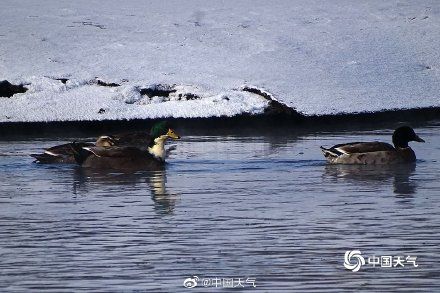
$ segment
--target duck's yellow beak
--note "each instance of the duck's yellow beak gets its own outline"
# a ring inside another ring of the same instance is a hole
[[[167,136],[171,138],[176,140],[179,139],[180,139],[180,137],[174,130],[170,128],[167,133]]]

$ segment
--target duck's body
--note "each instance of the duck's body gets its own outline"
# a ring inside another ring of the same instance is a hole
[[[412,128],[405,126],[397,129],[396,130],[393,135],[393,141],[394,147],[390,144],[382,142],[356,142],[336,145],[330,148],[321,147],[322,150],[328,162],[334,164],[362,164],[371,165],[386,164],[407,163],[416,162],[416,156],[413,150],[408,145],[409,141],[425,142],[421,138],[417,136]]]
[[[41,154],[31,154],[30,156],[34,157],[38,163],[48,164],[55,163],[62,163],[71,164],[76,162],[73,149],[72,150],[73,143],[67,143],[48,148]],[[83,147],[91,147],[96,146],[105,147],[112,146],[113,142],[110,137],[106,136],[101,136],[95,143],[81,142],[74,143],[77,145]]]
[[[75,146],[75,150],[77,150],[76,159],[77,161],[82,167],[98,169],[127,170],[159,170],[163,169],[165,165],[165,161],[154,156],[147,151],[132,147],[85,147]]]
[[[105,147],[115,146],[124,147],[135,147],[146,151],[152,140],[152,136],[145,132],[133,132],[131,133],[126,133],[114,135],[104,135],[99,137],[95,143],[82,142],[76,143],[82,147],[94,147],[92,146]],[[31,154],[31,156],[35,158],[37,163],[76,163],[72,148],[72,143],[68,143],[59,145],[46,149],[44,153],[40,154]]]

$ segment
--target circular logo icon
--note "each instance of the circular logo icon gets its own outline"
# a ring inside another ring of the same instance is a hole
[[[193,288],[197,286],[197,282],[199,278],[197,276],[193,276],[191,279],[191,277],[184,280],[183,285],[184,287],[189,288]]]
[[[346,251],[344,257],[344,267],[349,270],[352,270],[352,272],[358,272],[362,265],[365,265],[365,260],[360,251],[358,250],[353,250],[351,251]],[[356,263],[352,263],[352,258],[353,260]]]

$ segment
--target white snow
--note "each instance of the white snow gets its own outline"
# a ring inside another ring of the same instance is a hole
[[[241,91],[242,86],[248,84],[264,89],[280,101],[307,115],[364,112],[394,109],[440,106],[440,1],[347,1],[229,0],[222,1],[174,0],[161,1],[129,0],[86,1],[48,0],[2,0],[0,14],[0,80],[28,84],[29,91],[9,98],[0,98],[0,121],[48,121],[183,117],[233,116],[243,113],[261,114],[269,102],[257,95]],[[157,84],[168,85],[178,90],[169,97],[149,97],[140,94],[140,90]],[[194,93],[201,99],[178,101],[178,93]],[[118,82],[121,87],[104,87],[96,84],[96,77],[105,82]],[[53,78],[69,78],[65,85]]]
[[[28,92],[24,94],[17,94],[10,98],[0,98],[0,111],[6,116],[3,121],[65,121],[123,119],[135,118],[192,117],[218,117],[224,115],[232,116],[244,113],[262,113],[267,106],[268,102],[257,95],[236,90],[231,90],[224,94],[218,94],[202,91],[204,96],[198,100],[178,101],[178,95],[187,93],[190,89],[191,93],[201,91],[191,86],[177,86],[173,88],[177,91],[166,98],[162,97],[149,98],[140,94],[137,88],[130,85],[124,85],[113,88],[99,86],[86,81],[73,83],[68,81],[65,85],[58,81],[47,78],[43,79],[29,78],[30,83]]]

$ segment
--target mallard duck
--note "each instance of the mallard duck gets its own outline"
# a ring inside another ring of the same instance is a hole
[[[322,151],[328,162],[335,164],[384,164],[405,163],[416,162],[416,156],[413,150],[409,147],[408,142],[412,141],[425,142],[414,131],[410,126],[402,126],[395,130],[392,137],[393,146],[387,143],[381,142],[356,142],[336,145],[330,148],[325,148],[321,146]]]
[[[36,159],[35,162],[42,163],[75,163],[74,153],[72,149],[73,143],[65,143],[67,144],[58,145],[47,149],[41,154],[33,154],[29,155]],[[100,147],[109,147],[115,144],[114,140],[108,136],[100,136],[95,143],[81,142],[76,142],[75,144],[82,147],[91,147],[95,146]]]
[[[127,146],[134,147],[138,148],[142,150],[149,150],[153,154],[165,160],[166,153],[164,150],[163,146],[165,142],[168,138],[176,139],[180,138],[175,132],[172,126],[166,121],[162,121],[154,124],[149,133],[143,132],[134,132],[111,135],[110,136],[114,142],[114,145],[123,147]],[[165,153],[159,153],[163,151]]]
[[[137,147],[124,144],[122,139],[116,140],[120,144],[108,147],[84,146],[73,143],[72,148],[76,162],[85,167],[103,169],[119,169],[124,170],[128,169],[145,170],[159,170],[164,167],[166,155],[165,144],[166,140],[170,138],[175,139],[180,139],[180,136],[164,121],[153,126],[149,136],[149,144],[147,149]]]

